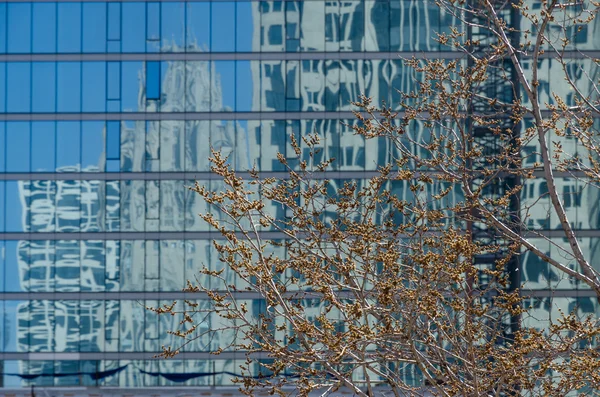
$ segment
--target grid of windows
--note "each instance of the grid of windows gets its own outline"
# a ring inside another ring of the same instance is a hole
[[[195,180],[216,190],[220,183],[208,170],[209,145],[225,152],[236,170],[243,172],[253,167],[273,175],[283,170],[276,152],[294,157],[288,136],[321,135],[321,156],[337,158],[328,168],[333,187],[347,180],[362,180],[393,156],[395,150],[382,140],[363,140],[346,125],[354,123],[350,103],[362,93],[397,107],[400,90],[410,90],[419,78],[404,67],[397,52],[415,53],[420,56],[457,58],[458,53],[438,44],[436,35],[459,23],[429,0],[237,0],[162,1],[0,2],[0,356],[4,369],[3,386],[54,385],[154,386],[161,385],[227,385],[244,357],[228,351],[218,358],[207,354],[211,342],[200,339],[186,350],[184,360],[156,361],[150,357],[170,342],[164,331],[174,328],[179,319],[158,320],[143,309],[184,297],[180,290],[186,279],[193,278],[203,266],[213,269],[220,267],[210,240],[219,237],[196,214],[212,210],[187,188]],[[540,321],[561,310],[595,311],[589,290],[566,279],[560,279],[534,256],[522,256],[523,279],[534,289],[531,300]],[[569,216],[585,233],[581,243],[590,258],[597,258],[600,213],[594,192],[566,177],[558,180]],[[548,199],[538,199],[545,189],[541,181],[529,180],[521,200],[534,203],[530,227],[551,236],[558,222],[548,215]],[[591,39],[598,30],[596,22],[577,34],[573,50],[600,50],[600,41]],[[543,91],[549,103],[553,60],[545,58],[539,62]],[[409,201],[411,193],[406,181],[395,181],[389,188]],[[260,313],[263,302],[248,295],[248,306]],[[535,145],[527,148],[524,162],[534,161]],[[556,137],[567,151],[575,144],[566,137]],[[275,216],[285,216],[277,206],[266,207]],[[551,297],[549,289],[561,290],[565,296]],[[553,90],[564,91],[563,83],[553,81]],[[206,375],[181,378],[183,372]],[[587,68],[583,59],[572,60]],[[14,374],[31,375],[25,380]],[[202,327],[213,326],[209,319]]]

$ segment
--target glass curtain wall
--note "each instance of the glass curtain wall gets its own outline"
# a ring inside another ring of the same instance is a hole
[[[408,90],[415,81],[398,56],[457,58],[458,54],[436,42],[434,32],[442,32],[459,23],[429,0],[352,0],[122,1],[40,2],[0,2],[0,360],[3,368],[2,387],[99,385],[129,387],[168,385],[226,386],[231,381],[224,372],[236,372],[244,354],[226,351],[216,358],[207,353],[217,341],[199,340],[186,347],[186,360],[157,361],[151,357],[172,341],[164,332],[175,327],[180,318],[158,319],[143,309],[178,299],[185,280],[197,276],[201,267],[220,268],[211,240],[220,236],[199,219],[197,213],[208,211],[203,202],[186,188],[196,180],[215,189],[221,184],[209,170],[207,142],[228,154],[235,169],[243,173],[253,166],[273,174],[282,171],[276,152],[291,153],[289,135],[320,134],[324,156],[337,158],[328,169],[336,174],[334,183],[367,178],[394,153],[385,141],[364,141],[344,125],[354,123],[350,103],[362,93],[397,107],[398,90]],[[576,304],[595,311],[593,302],[577,296],[578,285],[557,284],[546,264],[524,256],[524,277],[540,290],[540,318]],[[568,206],[577,225],[592,232],[585,243],[591,253],[597,246],[598,200],[585,199],[585,187],[564,178],[564,189],[574,193]],[[598,50],[591,31],[576,44],[583,50]],[[573,289],[574,298],[550,298],[551,287]],[[547,219],[540,200],[539,229],[552,229],[556,220]],[[536,199],[544,187],[532,180],[524,193]],[[400,194],[411,194],[403,182],[390,187]],[[263,310],[264,301],[253,301],[248,305],[257,313]],[[176,379],[182,372],[212,375]],[[550,60],[538,67],[546,68],[550,82]],[[211,319],[201,326],[211,328]]]

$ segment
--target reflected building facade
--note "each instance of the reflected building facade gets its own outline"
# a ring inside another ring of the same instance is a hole
[[[295,165],[289,136],[319,135],[322,158],[336,158],[329,168],[333,188],[349,180],[364,181],[377,167],[394,159],[394,148],[384,140],[365,140],[346,126],[355,122],[351,104],[361,93],[397,108],[401,92],[413,89],[417,77],[404,66],[397,53],[454,56],[450,50],[440,47],[432,32],[443,32],[459,22],[439,9],[433,1],[411,0],[284,1],[280,0],[199,1],[102,1],[57,3],[45,1],[0,3],[0,26],[6,26],[0,37],[0,151],[6,160],[0,162],[0,189],[2,269],[2,310],[4,386],[73,385],[134,387],[180,385],[227,386],[231,381],[224,371],[237,372],[244,355],[227,352],[218,357],[206,353],[219,342],[199,339],[186,347],[184,360],[156,361],[151,357],[173,341],[165,333],[178,325],[180,317],[158,319],[143,309],[184,298],[179,292],[187,279],[198,277],[200,268],[220,268],[211,240],[219,237],[196,214],[209,210],[196,195],[185,188],[197,180],[215,190],[221,185],[209,169],[210,146],[225,153],[236,170],[245,172],[253,167],[270,174],[285,171],[276,156],[280,151]],[[525,254],[522,260],[523,279],[532,288],[549,293],[535,302],[541,319],[579,304],[583,311],[597,310],[569,280],[555,280],[548,266]],[[598,198],[574,181],[563,180],[569,215],[580,229],[599,229]],[[534,230],[554,230],[556,221],[548,217],[547,203],[540,199],[531,210]],[[545,191],[541,181],[530,180],[523,191],[523,201],[536,200]],[[406,181],[394,181],[390,188],[406,201],[412,197]],[[573,298],[551,298],[551,288],[573,289]],[[594,51],[595,23],[581,49]],[[583,242],[594,258],[600,239],[592,237]],[[216,318],[207,318],[201,325],[202,330],[217,326]],[[277,205],[267,208],[276,217],[286,216]],[[248,304],[256,313],[264,310],[262,301]],[[302,158],[309,158],[308,148],[302,147]],[[427,134],[423,125],[412,133]],[[222,341],[233,336],[222,332]],[[235,284],[235,275],[225,274]]]

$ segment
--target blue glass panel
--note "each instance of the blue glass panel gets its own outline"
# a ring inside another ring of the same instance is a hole
[[[145,3],[122,3],[122,37],[121,39],[123,52],[136,52],[140,53],[145,51],[146,37],[146,17],[145,19],[146,7]]]
[[[79,121],[69,121],[65,122],[58,122],[56,127],[57,137],[57,171],[63,167],[79,167],[81,163],[81,127]]]
[[[106,163],[106,172],[120,172],[120,160],[107,160]]]
[[[81,63],[77,62],[57,62],[57,82],[58,86],[57,105],[57,112],[80,112],[81,108]]]
[[[7,11],[5,3],[0,3],[0,26],[6,26]],[[6,29],[1,29],[0,27],[0,53],[5,53],[6,51]]]
[[[254,28],[252,6],[252,2],[239,2],[236,6],[236,51],[241,52],[252,52],[252,42],[254,35]]]
[[[52,62],[36,62],[32,64],[32,112],[45,112],[50,113],[56,111],[56,63]]]
[[[339,47],[339,2],[302,2],[301,23],[302,28],[301,35],[301,51],[337,51]]]
[[[235,108],[235,91],[236,87],[235,72],[235,61],[215,61],[211,81],[214,85],[211,92],[221,92],[221,98],[215,97],[211,98],[211,111],[233,111]],[[249,86],[246,82],[244,89]]]
[[[108,161],[108,159],[115,160],[120,158],[120,121],[108,121],[107,124],[106,149],[106,157]]]
[[[254,82],[252,78],[251,61],[236,61],[236,74],[235,78],[236,84],[236,111],[248,112],[252,110],[252,100],[254,89],[260,89],[259,81]]]
[[[5,216],[4,212],[5,206],[5,187],[6,181],[0,181],[0,232],[5,232]],[[3,261],[5,255],[3,246],[1,246],[0,257],[0,261]],[[1,269],[0,271],[1,273],[0,277],[3,281],[4,269]],[[0,291],[3,287],[3,282],[0,282]]]
[[[100,165],[105,163],[103,158],[102,160],[102,155],[104,152],[104,131],[105,123],[101,121],[84,121],[82,124],[82,171],[88,171],[92,172],[105,170],[100,169]]]
[[[140,88],[140,73],[144,68],[144,62],[123,62],[121,65],[121,106],[123,111],[131,111],[146,110],[143,108],[139,109],[138,99]]]
[[[14,352],[18,351],[18,338],[19,334],[18,330],[19,320],[18,312],[28,307],[28,301],[5,301],[4,305],[5,327],[6,325],[5,339],[3,342],[5,352]],[[4,364],[3,372],[10,373],[21,373],[22,366],[18,361],[6,362]],[[22,387],[22,381],[20,378],[13,376],[8,376],[4,378],[9,381],[12,386],[18,387]],[[13,248],[12,242],[6,242],[7,250],[9,246]],[[6,277],[6,286],[9,287],[9,279]],[[7,387],[6,382],[2,386]]]
[[[186,84],[193,84],[185,80],[185,61],[164,61],[160,63],[160,88],[161,92],[158,98],[152,97],[146,99],[161,99],[160,104],[155,107],[147,106],[147,111],[155,111],[170,112],[179,112],[184,110],[185,106],[185,98],[183,94]],[[149,74],[147,77],[152,78]],[[153,89],[148,92],[152,93]],[[151,86],[155,85],[151,82]]]
[[[193,3],[187,3],[186,16],[186,44],[188,52],[195,52],[210,51],[210,3],[206,2]]]
[[[215,52],[231,52],[235,51],[235,18],[231,18],[235,13],[235,3],[230,1],[212,3],[211,16],[211,50]]]
[[[55,134],[56,126],[55,122],[32,122],[32,146],[31,150],[32,154],[32,171],[37,172],[52,172],[55,170],[56,154],[56,138]]]
[[[6,122],[6,172],[28,172],[30,169],[30,122]]]
[[[159,50],[160,40],[160,3],[156,2],[148,2],[146,5],[146,36],[147,44],[146,48],[148,52],[155,52]]]
[[[81,51],[81,3],[58,3],[58,52],[65,53],[75,53]]]
[[[5,112],[6,108],[6,63],[0,63],[0,112]]]
[[[339,31],[340,51],[351,51],[355,52],[364,51],[364,46],[365,30],[364,26],[365,22],[364,10],[365,6],[364,1],[359,0],[347,1],[340,3],[340,27]]]
[[[303,3],[299,1],[288,1],[284,2],[285,8],[285,21],[286,19],[285,34],[286,40],[285,51],[290,52],[296,52],[300,51],[301,29],[302,24],[301,23],[302,19],[301,12]]]
[[[121,78],[121,62],[107,62],[107,86],[106,90],[107,94],[107,99],[120,99],[121,83],[120,84]]]
[[[385,2],[369,0],[365,2],[366,9],[367,11],[365,15],[365,26],[370,28],[365,28],[365,47],[367,51],[389,51],[390,27],[390,16],[389,3]]]
[[[5,150],[6,135],[5,132],[5,124],[4,122],[0,122],[0,172],[5,172],[6,163]],[[2,207],[0,205],[0,213]],[[0,224],[0,228],[2,226],[1,222]]]
[[[83,52],[100,53],[106,51],[106,25],[107,21],[106,16],[106,3],[83,3]]]
[[[56,3],[33,3],[33,53],[52,53],[56,52],[56,25],[57,21],[56,14]]]
[[[0,240],[0,291],[4,292],[5,278],[5,242]],[[4,340],[4,306],[2,301],[0,304],[0,340]],[[4,188],[3,181],[0,185],[0,204],[3,204],[3,198]],[[0,230],[3,230],[3,215],[0,211]],[[0,352],[4,351],[3,347],[0,343]]]
[[[6,106],[7,112],[29,112],[31,99],[30,92],[31,88],[30,83],[30,70],[31,66],[30,63],[18,62],[7,63],[7,91]]]
[[[25,3],[7,3],[7,52],[12,53],[26,53],[31,51],[31,4]]]
[[[121,51],[121,41],[119,40],[109,40],[107,43],[107,52],[112,53],[120,53]]]
[[[186,67],[186,90],[185,94],[186,100],[186,110],[189,111],[205,112],[210,110],[211,96],[210,87],[209,89],[211,63],[206,61],[188,61]]]
[[[25,196],[20,193],[19,184],[24,183],[28,183],[30,182],[14,181],[5,181],[5,207],[1,210],[5,211],[5,231],[10,232],[19,232],[26,231],[27,224],[23,224],[28,222],[28,217],[24,217],[26,208],[23,208],[23,204],[27,201]],[[9,278],[7,273],[6,278],[8,282]],[[12,252],[15,256],[16,252]],[[12,268],[7,269],[11,270]]]
[[[108,15],[107,38],[109,40],[121,40],[121,3],[108,3]]]
[[[183,2],[161,2],[161,51],[170,52],[181,52],[184,45],[185,19],[185,7]],[[172,47],[177,46],[178,48]]]
[[[106,62],[83,62],[82,67],[83,76],[82,83],[82,112],[104,112],[106,108]]]
[[[160,67],[160,62],[146,62],[146,99],[160,99],[160,88],[161,82]]]

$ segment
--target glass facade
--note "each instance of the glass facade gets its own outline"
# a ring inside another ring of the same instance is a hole
[[[161,1],[0,2],[0,329],[0,359],[4,387],[90,385],[132,387],[167,385],[229,385],[230,379],[224,372],[236,372],[244,354],[227,351],[217,357],[209,355],[210,346],[233,336],[223,332],[220,341],[199,340],[187,346],[182,360],[159,361],[151,357],[173,341],[164,333],[180,322],[178,317],[159,319],[143,309],[186,297],[180,291],[186,279],[195,278],[203,265],[216,270],[220,266],[210,240],[221,237],[196,215],[209,210],[198,196],[186,189],[196,180],[215,189],[221,183],[210,172],[208,160],[210,145],[227,153],[235,169],[243,173],[253,166],[273,176],[284,170],[276,158],[277,151],[294,157],[289,135],[320,134],[323,156],[337,158],[329,167],[334,184],[370,177],[378,166],[393,158],[394,148],[384,141],[362,139],[345,126],[354,122],[350,103],[362,93],[397,107],[400,90],[410,90],[418,77],[404,66],[397,53],[434,58],[458,58],[458,53],[437,43],[434,35],[460,23],[429,0],[267,0]],[[545,263],[526,255],[522,259],[523,278],[537,291],[533,303],[542,319],[575,306],[591,312],[597,308],[584,287],[556,277]],[[572,198],[566,206],[577,227],[587,231],[581,243],[591,258],[597,258],[600,214],[596,192],[565,177],[559,184]],[[537,200],[545,186],[531,179],[523,193],[523,200],[533,201],[531,227],[550,233],[558,223],[548,215],[548,201]],[[592,25],[575,41],[578,51],[600,50],[600,40],[593,40],[598,25]],[[409,200],[411,194],[406,182],[396,181],[391,188]],[[551,60],[543,59],[538,66],[551,80]],[[251,300],[248,306],[257,313],[264,309],[262,300]],[[571,291],[566,297],[551,297],[550,288]],[[187,379],[177,378],[182,372],[204,374]],[[281,238],[274,231],[262,230],[272,238]],[[200,326],[211,327],[211,318]],[[276,216],[279,207],[268,208]]]

